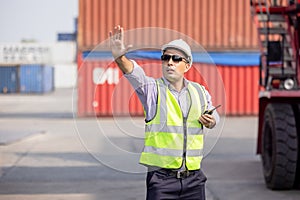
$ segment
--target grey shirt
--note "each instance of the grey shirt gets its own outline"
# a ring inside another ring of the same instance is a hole
[[[134,66],[133,71],[130,73],[124,75],[129,81],[132,86],[135,90],[145,110],[146,114],[146,121],[153,119],[156,113],[157,89],[156,83],[154,78],[146,76],[144,70],[133,60],[131,60]],[[171,84],[165,79],[164,80],[168,85],[171,92],[177,100],[181,108],[184,117],[186,117],[188,113],[188,110],[190,102],[187,93],[188,92],[187,87],[189,83],[188,79],[184,79],[184,88],[179,92],[173,88]],[[208,108],[209,109],[214,108],[211,101],[211,97],[207,90],[205,90]],[[217,124],[219,121],[219,116],[216,110],[213,114]]]

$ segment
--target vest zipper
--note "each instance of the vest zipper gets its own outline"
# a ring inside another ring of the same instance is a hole
[[[183,117],[183,128],[184,134],[183,149],[183,160],[182,167],[186,168],[186,159],[187,143],[187,117]]]
[[[188,90],[189,100],[189,106],[188,110],[187,115],[186,117],[183,116],[183,112],[182,114],[183,118],[183,128],[184,134],[183,153],[183,157],[182,168],[183,166],[186,170],[187,169],[186,164],[186,160],[187,144],[187,120],[191,107],[192,104],[190,91],[188,89],[187,92]]]

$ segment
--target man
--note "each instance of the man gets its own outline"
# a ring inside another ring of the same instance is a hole
[[[161,55],[163,77],[156,80],[154,78],[146,76],[142,68],[134,61],[128,59],[125,55],[128,49],[124,44],[123,38],[124,32],[122,27],[118,26],[110,34],[110,41],[112,53],[119,67],[135,89],[138,96],[145,110],[145,145],[139,161],[148,168],[147,178],[146,182],[147,186],[147,200],[176,199],[188,199],[201,200],[205,199],[205,186],[206,178],[200,168],[203,155],[203,126],[209,128],[213,128],[220,119],[216,111],[212,114],[204,114],[205,111],[213,108],[210,95],[204,87],[197,83],[189,81],[184,78],[184,74],[192,67],[192,54],[189,45],[181,39],[172,41],[162,46],[162,57]]]

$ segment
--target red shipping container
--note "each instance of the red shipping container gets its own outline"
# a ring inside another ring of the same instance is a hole
[[[190,37],[203,46],[208,50],[235,50],[239,49],[258,50],[257,30],[251,18],[250,7],[250,1],[240,0],[139,0],[79,0],[78,35],[78,46],[81,51],[91,50],[107,39],[109,31],[115,26],[120,24],[127,30],[139,29],[147,27],[166,28],[181,33]],[[163,34],[141,34],[133,38],[135,46],[151,46],[153,41],[164,41],[167,36]],[[104,48],[108,49],[108,45]]]
[[[85,60],[78,69],[78,116],[143,116],[143,109],[134,90],[118,68],[116,64],[111,60]],[[256,115],[258,112],[258,85],[259,75],[257,66],[216,66],[208,64],[194,63],[192,69],[185,75],[188,79],[205,85],[210,94],[215,105],[220,104],[224,105],[218,111],[224,115]],[[161,77],[161,60],[136,60],[143,68],[146,74],[155,78]]]

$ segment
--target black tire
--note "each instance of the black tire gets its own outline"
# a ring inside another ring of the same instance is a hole
[[[297,170],[296,174],[295,187],[296,188],[300,189],[300,103],[298,106],[298,110],[296,109],[297,111],[296,112],[298,113],[295,117],[297,127],[298,139],[298,146],[299,144],[298,153]]]
[[[281,104],[268,104],[265,111],[261,142],[262,146],[262,152],[261,156],[263,165],[263,171],[266,184],[268,188],[275,190],[292,189],[294,185],[296,177],[296,173],[298,153],[298,142],[296,126],[294,113],[291,105],[287,104]]]

